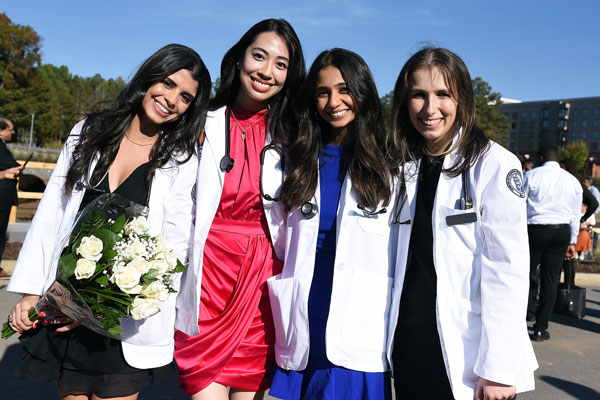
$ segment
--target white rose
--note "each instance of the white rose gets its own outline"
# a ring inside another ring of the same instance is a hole
[[[129,244],[128,248],[127,248],[132,257],[140,257],[146,254],[146,247],[142,242],[138,240],[134,240]]]
[[[76,250],[76,254],[77,254],[89,260],[98,261],[102,257],[103,243],[100,239],[92,235],[84,237],[81,242],[79,247]]]
[[[177,258],[172,252],[168,251],[164,252],[162,252],[157,254],[155,258],[158,259],[162,259],[166,261],[168,263],[169,267],[169,271],[176,267],[177,265]]]
[[[94,274],[96,266],[96,262],[83,258],[77,260],[76,268],[74,272],[76,279],[80,280],[82,279],[86,279],[90,277]]]
[[[139,284],[142,275],[140,271],[135,268],[127,266],[123,268],[120,268],[114,272],[110,279],[111,282],[116,284],[123,292],[131,294],[136,294],[141,291],[141,287]]]
[[[141,257],[136,257],[126,265],[130,267],[134,268],[140,272],[143,275],[148,272],[150,268],[150,264],[144,259]]]
[[[149,231],[150,227],[145,217],[140,216],[133,219],[133,220],[126,224],[125,229],[126,233],[135,233],[139,235],[145,234]]]
[[[136,320],[140,320],[148,317],[155,314],[160,311],[157,300],[145,298],[139,296],[134,299],[132,305],[131,312],[131,316]]]
[[[158,234],[156,237],[156,245],[157,243],[156,252],[159,253],[164,252],[168,252],[170,249],[168,243],[162,234]]]
[[[162,303],[168,298],[169,294],[167,287],[161,281],[155,281],[150,284],[144,287],[141,292],[141,295],[158,301]]]
[[[159,276],[163,275],[169,271],[170,267],[167,261],[163,259],[156,259],[150,262],[150,269],[154,269],[158,270],[158,274]]]

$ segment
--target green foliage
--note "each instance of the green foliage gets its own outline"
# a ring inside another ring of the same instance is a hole
[[[392,115],[391,117],[392,109],[393,91],[392,91],[380,98],[382,109],[382,117],[385,129],[390,132],[392,127]]]
[[[66,281],[73,275],[77,264],[77,262],[73,254],[68,254],[61,257],[58,262],[58,268],[60,272],[61,270],[61,275],[60,280]]]
[[[98,107],[106,107],[126,84],[121,78],[104,80],[99,74],[89,78],[73,76],[65,65],[59,67],[49,64],[41,65],[41,39],[31,27],[15,24],[4,14],[0,12],[0,115],[8,116],[15,124],[17,132],[30,130],[32,114],[34,114],[33,144],[50,147],[60,147],[75,123],[83,118],[85,113],[89,113]],[[29,140],[29,133],[20,139],[23,143]]]
[[[505,145],[509,129],[509,125],[506,121],[506,116],[499,111],[502,105],[501,94],[497,92],[493,92],[491,86],[480,77],[476,77],[472,82],[475,96],[476,120],[476,125],[485,132],[488,137],[501,144]]]
[[[573,162],[577,171],[581,170],[585,164],[586,160],[588,157],[588,151],[586,143],[581,140],[577,140],[579,141],[574,141],[568,144],[564,147],[559,150],[559,159],[571,159]]]

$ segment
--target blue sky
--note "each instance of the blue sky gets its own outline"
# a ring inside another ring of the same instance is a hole
[[[463,57],[473,77],[480,76],[505,97],[526,101],[578,97],[600,96],[600,33],[598,21],[600,0],[553,1],[544,0],[438,0],[405,1],[401,0],[242,1],[194,0],[157,1],[109,0],[98,1],[74,0],[43,0],[7,1],[0,8],[15,23],[32,26],[43,39],[43,62],[67,66],[74,75],[89,76],[100,73],[104,78],[122,76],[125,80],[155,50],[168,43],[181,43],[198,50],[215,80],[218,75],[222,55],[250,26],[262,19],[272,17],[285,18],[293,25],[301,40],[308,68],[320,51],[333,47],[343,47],[359,53],[371,67],[381,96],[392,90],[399,71],[408,57],[426,43],[448,48]]]

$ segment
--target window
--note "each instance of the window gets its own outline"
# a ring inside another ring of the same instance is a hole
[[[513,141],[511,141],[510,144],[510,149],[515,149],[516,143]]]
[[[599,138],[600,136],[600,132],[596,131],[593,131],[592,134],[592,138]]]
[[[588,125],[588,121],[586,120],[582,120],[581,123],[581,128],[587,128]]]
[[[517,112],[513,112],[512,115],[512,119],[516,119],[518,118],[518,114]]]
[[[593,120],[593,124],[592,122],[593,127],[600,127],[600,120]]]
[[[549,126],[548,120],[544,120],[542,123],[542,125],[545,129],[546,128]]]
[[[529,129],[535,129],[535,121],[530,121],[529,124]]]
[[[526,118],[528,117],[527,112],[521,112],[521,118]]]
[[[596,116],[600,115],[600,108],[596,107],[593,110],[593,115]]]
[[[564,117],[566,114],[566,110],[567,112],[566,108],[563,108],[559,109],[559,117]]]
[[[574,130],[572,133],[572,137],[574,140],[577,136],[577,134]]]
[[[521,131],[519,133],[519,139],[525,139],[526,136],[524,135],[526,135],[525,132]]]
[[[558,128],[562,128],[565,127],[565,120],[559,120],[558,123]]]
[[[527,127],[527,125],[526,121],[521,121],[519,124],[519,128],[521,128],[522,129]]]
[[[572,111],[572,115],[573,117],[577,117],[578,115],[578,109],[573,109]]]
[[[511,125],[511,129],[516,129],[516,122],[512,122]]]
[[[582,131],[580,134],[581,139],[586,139],[587,135],[585,131]]]
[[[592,142],[591,145],[591,150],[597,150],[598,148],[598,143],[596,142]]]
[[[571,122],[571,126],[572,128],[576,128],[577,126],[577,122],[576,120],[572,120]]]
[[[548,109],[544,109],[542,113],[542,115],[544,118],[548,118],[549,116],[549,111]]]
[[[528,135],[529,139],[534,139],[535,135],[535,133],[533,132],[529,132]]]
[[[582,108],[581,111],[581,116],[583,117],[587,117],[588,115],[588,109],[586,108]]]
[[[531,118],[537,118],[537,113],[536,111],[532,111],[530,115],[531,115]]]
[[[516,137],[517,136],[515,131],[512,131],[510,135],[511,139],[515,139]]]

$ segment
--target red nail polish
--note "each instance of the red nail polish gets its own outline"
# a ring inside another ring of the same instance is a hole
[[[39,321],[40,320],[36,320],[33,324],[32,328],[35,329],[38,327]]]
[[[18,332],[18,333],[22,333],[24,331],[21,330],[19,331]]]
[[[46,313],[45,312],[41,312],[37,315],[40,317],[46,317]]]

